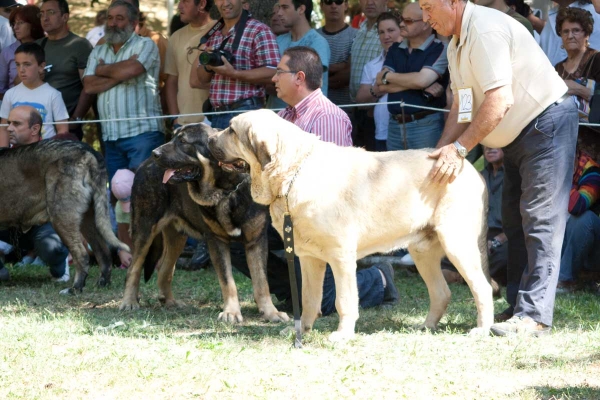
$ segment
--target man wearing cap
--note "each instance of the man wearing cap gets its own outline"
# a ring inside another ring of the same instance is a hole
[[[454,101],[437,148],[430,156],[435,162],[429,176],[432,185],[450,185],[461,171],[466,153],[480,142],[486,146],[504,149],[504,176],[502,206],[502,225],[508,241],[508,279],[520,276],[520,285],[513,287],[507,286],[507,298],[514,314],[509,320],[490,326],[495,335],[521,334],[538,336],[550,333],[560,264],[561,247],[568,215],[567,210],[573,173],[578,124],[578,110],[571,96],[566,96],[567,87],[532,36],[519,22],[503,13],[462,0],[419,0],[425,22],[429,22],[438,33],[445,36],[452,35],[447,51]],[[454,238],[444,245],[448,250],[462,247],[461,238]],[[461,223],[460,215],[456,215],[452,223]]]
[[[14,7],[20,6],[14,0],[0,0],[0,51],[9,46],[17,40],[14,35],[8,19]]]
[[[117,200],[115,208],[115,213],[117,224],[117,235],[120,240],[125,243],[131,248],[133,247],[132,239],[129,233],[129,228],[131,220],[131,191],[135,174],[131,170],[125,169],[118,169],[111,181],[111,190]],[[132,255],[128,252],[120,249],[118,253],[121,263],[120,268],[125,269],[130,266],[132,259]]]
[[[51,274],[57,282],[66,282],[70,278],[67,259],[69,253],[50,223],[33,226],[26,232],[17,231],[16,242],[10,230],[0,231],[0,240],[9,243],[18,248],[35,251],[42,261],[50,267]],[[32,106],[17,106],[10,111],[8,118],[8,131],[11,148],[35,143],[41,140],[42,117]],[[8,272],[0,264],[0,280],[8,280]]]

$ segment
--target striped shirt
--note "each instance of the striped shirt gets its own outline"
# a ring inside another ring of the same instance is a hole
[[[112,121],[102,122],[102,128],[103,140],[108,141],[133,137],[143,133],[155,131],[163,131],[163,121],[152,117],[162,115],[158,94],[158,82],[160,63],[158,48],[151,39],[141,37],[134,33],[115,54],[112,46],[107,43],[95,47],[89,57],[84,76],[93,76],[101,58],[107,65],[127,60],[136,55],[138,60],[144,67],[146,72],[136,77],[123,82],[104,92],[98,94],[98,106],[100,119],[130,118],[144,117],[138,120]]]
[[[321,90],[317,89],[293,107],[289,106],[285,109],[281,111],[277,114],[286,120],[291,122],[306,132],[312,133],[319,137],[322,141],[335,143],[340,146],[352,146],[352,137],[351,139],[352,126],[347,114],[323,95]]]
[[[348,62],[350,58],[350,52],[357,30],[347,25],[342,30],[332,33],[327,31],[323,28],[319,28],[317,31],[326,39],[330,47],[331,53],[329,65]],[[333,88],[329,87],[327,96],[335,105],[345,105],[351,102],[348,89],[347,87],[337,88]]]
[[[237,70],[250,70],[265,67],[276,68],[280,58],[279,48],[275,36],[267,25],[251,17],[247,22],[237,49],[233,52],[232,47],[235,37],[235,25],[224,37],[220,29],[214,33],[207,42],[207,47],[219,48],[223,41],[228,40],[223,50],[234,53],[233,67]],[[253,97],[265,98],[265,87],[237,80],[215,73],[210,82],[209,98],[213,107],[217,107],[230,104],[236,101]]]
[[[354,101],[359,88],[363,70],[366,63],[379,56],[383,51],[383,49],[380,42],[376,24],[374,24],[370,30],[367,30],[367,19],[361,25],[354,39],[351,51],[351,62],[350,81],[349,85],[350,91],[350,98]]]
[[[573,178],[572,187],[570,192],[569,211],[571,215],[580,215],[593,206],[600,198],[600,165],[595,162],[590,155],[581,152]]]

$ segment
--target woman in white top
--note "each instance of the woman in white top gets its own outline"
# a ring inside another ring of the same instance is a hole
[[[388,129],[389,114],[387,104],[387,93],[380,92],[375,84],[376,76],[382,69],[387,52],[391,45],[396,42],[401,42],[403,38],[400,33],[400,24],[401,14],[397,11],[383,12],[377,19],[377,26],[380,41],[384,50],[381,55],[365,64],[362,75],[359,89],[356,96],[356,103],[365,103],[380,102],[374,108],[374,117],[376,129],[375,133],[376,145],[376,151],[386,151],[386,145]]]

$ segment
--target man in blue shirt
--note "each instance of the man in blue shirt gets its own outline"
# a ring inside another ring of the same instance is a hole
[[[290,47],[303,46],[309,47],[315,50],[320,57],[323,67],[323,78],[321,90],[326,97],[328,94],[328,71],[330,59],[330,48],[328,43],[316,30],[311,28],[310,21],[313,8],[312,0],[279,0],[279,6],[278,15],[283,25],[290,31],[277,37],[280,54]],[[274,96],[270,96],[273,98],[273,102],[269,104],[269,108],[284,108],[288,105]]]
[[[435,38],[430,25],[423,21],[422,11],[417,3],[410,3],[404,8],[400,27],[402,36],[406,39],[401,43],[392,45],[389,50],[382,70],[377,77],[377,83],[381,91],[389,93],[388,102],[403,101],[409,104],[440,108],[444,108],[446,104],[445,95],[427,100],[422,91],[438,80],[445,89],[448,83],[446,50],[444,44]],[[389,125],[387,144],[387,150],[415,149],[435,147],[441,135],[444,124],[443,113],[412,107],[404,107],[404,114],[399,104],[389,104],[388,109],[391,115]]]

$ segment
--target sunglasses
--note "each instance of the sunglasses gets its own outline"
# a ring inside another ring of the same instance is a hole
[[[405,23],[406,25],[410,25],[414,23],[414,22],[423,21],[423,19],[412,19],[408,18],[400,17],[400,21]]]
[[[323,0],[323,3],[326,5],[332,5],[334,2],[337,5],[341,5],[347,0]]]

